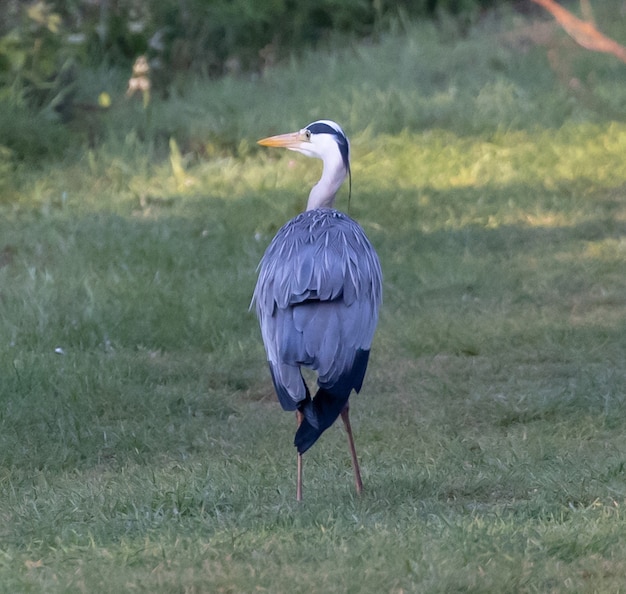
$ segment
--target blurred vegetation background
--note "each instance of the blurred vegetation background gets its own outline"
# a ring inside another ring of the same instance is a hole
[[[112,89],[126,86],[134,61],[144,55],[150,70],[150,92],[164,98],[180,90],[191,75],[214,79],[225,74],[257,76],[281,59],[298,52],[332,42],[340,36],[348,40],[373,38],[407,20],[441,18],[445,15],[454,15],[459,32],[476,20],[486,8],[505,3],[492,0],[275,0],[260,2],[253,0],[56,0],[27,2],[0,0],[0,131],[0,163],[10,159],[31,161],[62,152],[78,140],[67,125],[79,117],[84,140],[92,145],[98,142],[96,113],[110,107]],[[99,90],[93,85],[93,71],[100,82]]]
[[[422,49],[442,42],[453,55],[454,44],[478,36],[491,36],[499,47],[503,42],[513,54],[525,55],[530,47],[538,47],[561,89],[580,107],[621,121],[625,116],[620,93],[598,84],[599,69],[615,69],[615,61],[582,58],[574,65],[571,40],[564,43],[551,16],[530,0],[267,0],[34,0],[30,2],[0,1],[0,189],[18,185],[16,170],[46,161],[55,163],[64,157],[81,158],[86,150],[107,148],[116,155],[131,141],[152,162],[177,156],[192,160],[219,155],[245,156],[251,149],[255,134],[266,134],[276,122],[267,121],[257,129],[258,114],[247,117],[251,106],[242,95],[254,96],[256,107],[265,83],[281,65],[298,69],[314,51],[326,56],[354,53],[356,62],[369,48],[380,46],[421,24]],[[370,121],[356,121],[356,129],[375,127],[377,132],[394,133],[446,125],[445,102],[439,101],[436,114],[421,103],[416,87],[430,94],[447,87],[448,92],[467,97],[469,116],[461,119],[476,132],[484,122],[476,122],[474,101],[491,101],[499,110],[518,101],[486,90],[473,78],[438,65],[419,73],[416,80],[406,80],[418,73],[414,65],[404,64],[391,89],[373,63],[365,76],[329,71],[324,83],[369,105]],[[616,2],[594,3],[595,16],[607,34],[622,39]],[[313,114],[312,100],[328,115],[328,101],[323,106],[312,90],[293,87],[283,94],[303,113]],[[495,53],[484,66],[492,73],[504,73],[509,58]],[[520,16],[509,38],[498,37],[495,23]],[[520,63],[509,76],[541,82],[538,68],[526,73]],[[592,10],[587,0],[563,4],[578,13]],[[385,91],[376,95],[367,84],[377,78]],[[559,104],[553,108],[566,117],[571,104]],[[540,125],[545,105],[531,115]],[[5,191],[0,197],[4,204],[13,200]],[[304,79],[293,74],[291,86]],[[396,52],[389,62],[395,64],[400,54]],[[345,109],[336,116],[346,117]]]

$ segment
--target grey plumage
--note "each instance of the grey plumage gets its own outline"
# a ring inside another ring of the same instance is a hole
[[[378,309],[382,299],[382,276],[379,261],[374,249],[360,226],[348,216],[334,209],[322,208],[303,212],[281,228],[267,249],[261,262],[258,280],[253,297],[276,389],[285,410],[293,410],[307,397],[300,371],[301,364],[318,372],[318,385],[331,390],[343,377],[351,389],[360,390],[364,372],[352,368],[358,350],[369,351],[378,319]]]

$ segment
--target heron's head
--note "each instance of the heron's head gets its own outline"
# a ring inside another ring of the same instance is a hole
[[[323,161],[323,170],[322,177],[310,192],[307,209],[323,207],[332,207],[338,190],[347,176],[351,179],[350,164],[350,147],[348,139],[339,125],[331,120],[318,120],[296,132],[269,137],[258,141],[262,146],[277,147],[283,147]]]
[[[349,172],[350,166],[350,147],[348,139],[340,126],[335,122],[328,120],[318,120],[308,125],[304,128],[296,132],[269,137],[258,141],[260,145],[271,147],[281,147],[301,153],[307,156],[321,159],[330,165],[336,162],[337,165],[342,164],[345,172]]]

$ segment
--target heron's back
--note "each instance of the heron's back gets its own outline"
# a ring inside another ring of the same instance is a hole
[[[378,317],[378,311],[382,298],[382,275],[377,254],[360,226],[348,216],[333,209],[315,209],[302,213],[284,225],[278,232],[267,249],[260,265],[259,277],[253,297],[277,393],[284,408],[292,410],[308,396],[300,372],[301,364],[318,371],[320,387],[348,396],[352,389],[360,390]]]

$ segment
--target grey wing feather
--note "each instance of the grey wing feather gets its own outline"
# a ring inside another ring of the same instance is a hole
[[[253,297],[273,378],[283,407],[291,408],[306,397],[306,390],[299,371],[301,364],[318,371],[320,385],[332,386],[350,372],[358,351],[369,351],[377,322],[379,306],[382,300],[382,276],[377,255],[360,226],[346,215],[335,210],[322,209],[304,212],[281,228],[267,250],[261,262],[258,280]],[[354,380],[352,387],[358,390],[363,376]]]

